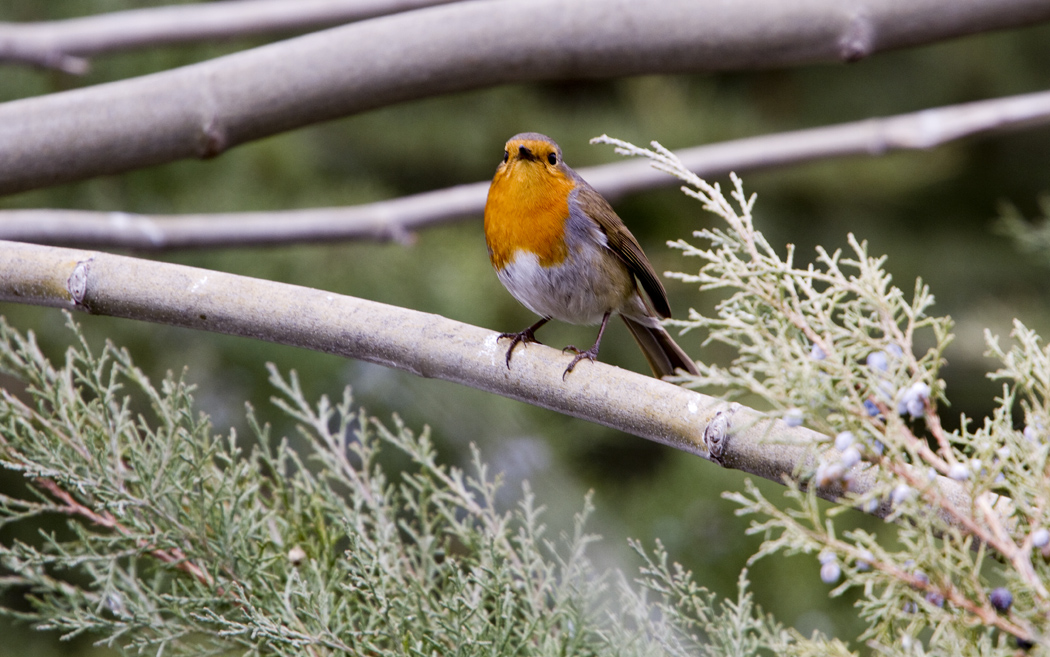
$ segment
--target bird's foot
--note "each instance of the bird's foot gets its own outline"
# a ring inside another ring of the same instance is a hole
[[[596,343],[589,349],[582,351],[576,347],[571,345],[564,348],[562,352],[571,352],[575,354],[574,358],[564,372],[562,377],[564,381],[569,372],[570,373],[579,362],[586,359],[592,362],[596,360],[598,355],[598,350],[599,344]]]
[[[531,343],[542,344],[535,336],[535,331],[546,321],[535,324],[519,332],[513,333],[502,333],[497,336],[497,341],[506,338],[510,338],[511,342],[506,354],[506,363],[509,370],[510,364],[513,351],[518,344],[526,344]]]

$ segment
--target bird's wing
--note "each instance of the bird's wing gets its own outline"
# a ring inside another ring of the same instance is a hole
[[[587,208],[587,213],[600,227],[607,239],[608,247],[628,268],[637,278],[650,300],[654,311],[662,318],[670,317],[671,313],[665,289],[662,283],[634,237],[606,200],[595,190],[584,182],[575,189],[580,207]]]

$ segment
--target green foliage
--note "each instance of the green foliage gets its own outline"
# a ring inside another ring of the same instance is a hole
[[[743,575],[738,600],[720,603],[678,566],[670,566],[661,546],[651,555],[635,544],[645,563],[637,590],[616,572],[598,573],[585,551],[596,538],[584,531],[590,501],[577,516],[572,534],[549,539],[528,486],[512,511],[497,508],[498,485],[475,449],[472,474],[439,464],[427,433],[415,434],[395,419],[390,428],[353,407],[349,389],[338,403],[305,401],[295,373],[285,379],[271,365],[271,381],[280,394],[273,402],[298,423],[303,445],[295,450],[288,439],[274,440],[249,408],[255,439],[247,446],[236,435],[214,436],[207,418],[193,413],[190,384],[170,376],[155,388],[124,351],[107,344],[96,357],[72,321],[78,343],[57,368],[41,353],[32,335],[22,336],[0,319],[0,369],[26,382],[23,398],[0,388],[0,464],[25,476],[25,493],[0,499],[0,524],[23,524],[54,515],[68,519],[63,529],[0,547],[1,589],[26,594],[30,609],[2,611],[69,637],[83,633],[129,653],[322,655],[329,654],[412,655],[750,655],[783,653],[796,639],[754,607]],[[380,457],[388,450],[411,463],[399,476],[389,475]]]
[[[1045,264],[1050,263],[1050,195],[1045,195],[1038,200],[1042,217],[1031,222],[1026,219],[1016,206],[1009,204],[1003,204],[1000,210],[1000,216],[996,226],[998,232],[1011,238],[1021,250],[1035,253],[1043,260]]]
[[[744,492],[727,493],[753,521],[750,531],[766,539],[752,560],[778,553],[818,554],[823,581],[839,584],[830,594],[860,590],[859,613],[868,626],[860,638],[878,652],[910,651],[957,655],[1013,654],[1016,645],[1050,645],[1050,598],[1045,583],[1050,575],[1050,535],[1046,528],[1050,492],[1047,429],[1050,425],[1050,351],[1034,332],[1015,321],[1014,344],[1006,350],[988,333],[988,350],[1003,366],[989,377],[1005,382],[994,413],[977,428],[965,416],[958,431],[945,430],[938,414],[946,390],[938,375],[944,349],[952,339],[950,319],[927,315],[934,297],[917,281],[911,300],[891,283],[882,258],[869,257],[866,245],[850,236],[851,256],[818,248],[816,263],[799,267],[791,245],[781,258],[752,223],[753,196],[748,197],[734,175],[730,202],[719,189],[687,171],[670,152],[656,144],[652,151],[603,137],[624,153],[645,156],[689,185],[683,189],[729,225],[695,233],[711,245],[705,248],[681,241],[670,244],[704,263],[697,274],[672,274],[703,289],[729,291],[712,318],[693,311],[688,320],[676,322],[687,329],[706,328],[709,339],[731,346],[737,355],[729,366],[703,365],[697,377],[682,377],[688,385],[720,388],[727,395],[751,394],[789,422],[803,422],[834,439],[815,446],[812,464],[799,464],[798,478],[786,481],[787,508],[771,503],[749,482]],[[895,520],[893,540],[880,540],[870,532],[840,528],[851,506]],[[816,488],[836,490],[840,503],[830,508],[817,500]],[[1015,406],[1024,410],[1024,431],[1015,428]],[[857,484],[861,472],[874,475],[874,484]]]

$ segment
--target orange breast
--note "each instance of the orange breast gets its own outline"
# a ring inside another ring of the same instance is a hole
[[[516,251],[522,250],[536,254],[540,265],[545,267],[554,266],[564,261],[569,253],[565,243],[565,225],[569,215],[568,198],[575,185],[574,181],[560,172],[554,174],[537,162],[512,160],[499,168],[490,188],[485,210],[485,234],[492,264],[497,270],[501,270],[514,259]]]

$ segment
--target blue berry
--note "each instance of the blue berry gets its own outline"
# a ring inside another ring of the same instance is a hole
[[[880,351],[871,353],[867,356],[866,363],[870,370],[885,372],[888,370],[888,358],[886,352]]]
[[[861,459],[861,455],[859,451],[856,447],[850,447],[841,453],[841,464],[846,468],[850,468],[859,463]]]
[[[1037,425],[1038,426],[1027,425],[1023,431],[1023,437],[1028,441],[1034,443],[1039,443],[1040,439],[1041,427]]]
[[[891,494],[891,501],[894,506],[899,505],[909,500],[913,495],[913,489],[906,484],[901,483],[894,488]]]
[[[921,417],[925,412],[925,403],[929,398],[931,390],[929,385],[921,381],[913,384],[903,391],[898,402],[898,412],[901,416],[907,414],[914,418]]]
[[[833,584],[838,581],[841,575],[841,569],[839,565],[836,561],[831,561],[821,566],[820,575],[822,581],[827,584]]]
[[[846,468],[839,462],[830,463],[820,462],[814,476],[818,486],[823,487],[828,486],[841,480],[846,473]]]
[[[855,439],[854,434],[849,431],[843,431],[836,435],[834,442],[835,448],[839,451],[844,451],[852,445]]]
[[[990,602],[994,608],[1001,612],[1007,612],[1012,604],[1013,598],[1009,590],[1003,587],[999,587],[992,590],[989,597]]]
[[[882,442],[878,440],[874,440],[870,445],[871,450],[878,456],[882,456],[884,450],[884,446]]]
[[[855,567],[857,571],[867,571],[871,566],[870,562],[874,560],[874,555],[868,550],[862,548],[860,556],[862,557],[855,561]]]

